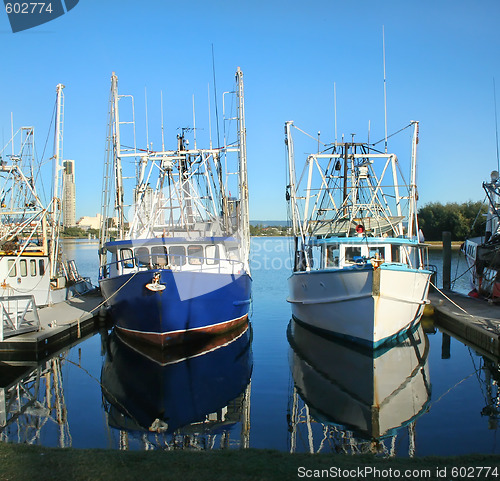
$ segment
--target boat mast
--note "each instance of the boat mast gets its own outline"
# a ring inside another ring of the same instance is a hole
[[[117,77],[113,72],[112,79],[113,107],[113,116],[114,120],[113,129],[113,135],[115,162],[114,161],[115,169],[116,195],[116,206],[118,217],[118,230],[120,238],[123,238],[124,234],[124,215],[123,208],[124,200],[123,181],[122,176],[120,132],[119,115],[119,110],[118,103],[119,99],[118,94]]]
[[[177,153],[179,160],[179,181],[181,185],[182,202],[180,204],[181,217],[185,222],[186,231],[188,234],[190,227],[194,226],[195,222],[192,201],[193,197],[190,182],[191,157],[186,146],[187,141],[184,136],[184,130],[183,128],[180,136],[179,134],[177,138],[178,144],[177,149]]]
[[[287,199],[290,203],[291,207],[292,234],[296,239],[298,235],[297,228],[297,221],[295,213],[296,205],[296,179],[295,170],[294,151],[293,140],[291,134],[291,126],[293,125],[293,121],[287,121],[285,124],[285,141],[287,152],[289,179],[289,184],[287,187]]]
[[[310,261],[308,255],[305,254],[304,249],[306,230],[308,228],[307,207],[304,216],[304,222],[302,226],[299,209],[297,203],[296,180],[295,169],[294,150],[293,141],[291,133],[291,126],[293,126],[293,121],[287,121],[285,124],[285,142],[287,151],[287,155],[289,176],[289,184],[287,187],[286,197],[290,204],[290,214],[292,221],[292,233],[294,240],[294,246],[295,254],[293,271],[299,270],[299,265],[303,265],[308,271],[310,268]],[[308,159],[310,169],[308,178],[309,186],[307,196],[309,196],[312,164],[315,160],[311,155]],[[299,236],[301,239],[301,245],[299,250]]]
[[[51,220],[50,268],[50,278],[56,277],[57,271],[57,259],[59,252],[59,243],[60,221],[62,198],[62,183],[60,178],[62,170],[63,142],[64,106],[64,95],[63,93],[64,85],[58,84],[56,88],[56,107],[55,130],[54,145],[53,168],[53,188]]]
[[[412,121],[414,128],[412,143],[411,165],[410,186],[409,212],[408,227],[408,237],[411,239],[414,235],[418,235],[418,228],[416,212],[416,172],[417,150],[419,127],[419,121]]]
[[[112,108],[111,115],[111,121],[113,125],[112,136],[114,159],[114,169],[116,190],[115,207],[117,211],[118,223],[117,228],[120,239],[124,237],[124,196],[122,172],[121,155],[119,109],[118,105],[119,99],[118,93],[117,76],[113,71],[111,81]]]
[[[239,180],[240,202],[241,227],[243,254],[243,258],[248,260],[250,245],[249,218],[249,197],[248,190],[247,167],[246,134],[244,96],[244,91],[243,74],[239,66],[236,72],[238,106],[237,115],[239,152],[238,150],[239,162]]]

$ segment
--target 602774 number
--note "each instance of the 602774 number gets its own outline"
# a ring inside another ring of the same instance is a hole
[[[469,466],[467,467],[464,466],[460,467],[451,467],[451,474],[452,478],[462,478],[460,479],[469,478],[479,478],[483,476],[493,478],[491,477],[498,478],[499,476],[499,472],[498,467],[494,466],[478,467],[473,467]]]
[[[12,3],[6,3],[5,6],[7,14],[25,14],[48,13],[52,13],[52,3],[31,2],[27,3],[14,2]]]

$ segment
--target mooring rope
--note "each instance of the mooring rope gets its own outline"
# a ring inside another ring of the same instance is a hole
[[[107,298],[106,298],[99,304],[94,308],[89,311],[82,314],[77,320],[77,338],[81,338],[80,322],[82,318],[88,314],[91,314],[101,308],[109,300],[113,297],[132,280],[135,276],[137,274],[141,271],[137,270],[123,285]]]
[[[442,296],[455,306],[462,311],[467,315],[476,320],[480,319],[478,317],[471,314],[466,310],[459,305],[448,296],[440,289],[431,282],[430,281],[430,285],[436,289]]]

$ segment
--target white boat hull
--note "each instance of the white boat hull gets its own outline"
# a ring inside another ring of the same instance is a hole
[[[289,288],[290,296],[288,300],[291,304],[293,317],[300,322],[322,332],[344,338],[371,347],[377,347],[412,328],[419,321],[426,303],[431,272],[426,270],[411,269],[402,265],[386,263],[377,269],[367,268],[331,269],[295,272],[289,279]]]

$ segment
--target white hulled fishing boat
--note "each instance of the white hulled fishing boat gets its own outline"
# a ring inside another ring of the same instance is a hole
[[[56,90],[56,96],[52,191],[50,201],[43,203],[36,189],[42,180],[41,163],[35,159],[34,134],[34,127],[21,127],[0,153],[0,300],[2,312],[2,322],[0,339],[38,328],[30,321],[25,321],[25,313],[36,311],[37,307],[50,306],[66,301],[74,296],[86,293],[94,289],[90,282],[79,275],[75,262],[65,260],[60,241],[60,234],[62,215],[62,146],[64,107],[63,85],[59,84]],[[13,153],[7,154],[10,147]],[[15,151],[16,143],[19,150]]]
[[[484,236],[466,239],[462,247],[462,251],[465,255],[471,277],[471,285],[472,289],[469,294],[473,297],[483,297],[495,302],[500,301],[500,187],[499,172],[495,170],[491,172],[491,177],[490,182],[483,182],[483,188],[485,191],[488,202],[487,218]]]
[[[377,151],[368,143],[345,142],[332,144],[323,151],[308,156],[303,170],[297,182],[292,134],[293,122],[286,122],[285,129],[289,175],[287,194],[294,244],[293,272],[289,280],[289,299],[293,316],[297,321],[326,334],[331,334],[371,347],[377,347],[410,329],[419,321],[425,306],[432,272],[425,268],[424,257],[425,246],[421,243],[417,219],[416,160],[418,137],[418,122],[411,122],[414,129],[410,167],[410,180],[407,184],[402,177],[400,164],[395,154]]]

